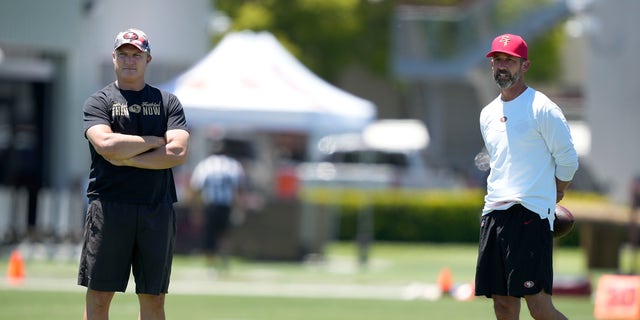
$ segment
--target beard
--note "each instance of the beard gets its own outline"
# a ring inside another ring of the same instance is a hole
[[[493,75],[494,79],[497,84],[501,89],[505,89],[509,88],[515,84],[520,78],[521,74],[519,71],[517,73],[513,74],[509,73],[509,71],[505,70],[496,70]]]

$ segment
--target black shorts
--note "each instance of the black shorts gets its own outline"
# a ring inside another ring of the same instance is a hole
[[[219,248],[221,238],[225,235],[231,224],[230,220],[231,212],[231,207],[228,205],[223,205],[209,204],[204,207],[205,219],[204,243],[203,244],[205,251],[210,253],[217,252]]]
[[[85,222],[84,239],[78,275],[78,284],[99,291],[125,291],[132,271],[136,284],[136,293],[151,294],[157,295],[168,292],[176,230],[175,215],[172,203],[150,204],[127,204],[97,200],[92,200],[89,205]]]
[[[548,219],[541,219],[539,215],[518,204],[506,210],[496,210],[482,217],[480,229],[480,237],[475,282],[475,295],[479,296],[484,295],[490,298],[493,294],[506,296],[521,297],[538,293],[542,290],[552,295],[553,275],[553,236]]]

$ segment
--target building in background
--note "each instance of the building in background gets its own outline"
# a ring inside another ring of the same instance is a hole
[[[585,48],[587,65],[582,67],[586,71],[584,91],[585,115],[591,131],[591,153],[587,161],[599,180],[604,184],[610,197],[616,202],[625,203],[630,200],[629,188],[633,180],[640,172],[640,150],[637,139],[640,135],[640,103],[636,94],[640,85],[640,79],[635,72],[637,68],[635,64],[637,54],[640,50],[640,39],[635,33],[636,27],[640,26],[640,20],[633,14],[640,11],[640,2],[633,0],[620,0],[613,2],[600,0],[591,2],[577,20],[582,29],[581,35],[587,39]]]
[[[204,55],[210,48],[209,24],[212,11],[209,0],[195,0],[180,2],[165,0],[138,0],[134,1],[116,0],[72,0],[50,1],[26,0],[5,0],[0,5],[0,168],[0,185],[5,189],[27,190],[29,223],[36,219],[36,194],[41,188],[64,189],[81,189],[88,173],[88,145],[82,134],[82,105],[89,95],[115,79],[111,57],[115,35],[126,28],[135,27],[142,29],[149,35],[154,59],[148,73],[148,82],[160,83],[182,71]],[[8,197],[14,199],[23,197]]]

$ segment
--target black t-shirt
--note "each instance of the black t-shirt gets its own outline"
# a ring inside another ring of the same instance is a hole
[[[89,97],[83,106],[84,118],[84,133],[93,125],[102,124],[109,125],[114,133],[144,136],[164,136],[167,130],[176,129],[188,130],[182,106],[175,95],[161,91],[157,88],[147,85],[140,91],[121,90],[112,83]],[[123,166],[114,166],[97,153],[94,147],[89,143],[91,158],[91,166],[87,191],[87,197],[127,203],[172,203],[177,201],[172,169],[154,170]]]

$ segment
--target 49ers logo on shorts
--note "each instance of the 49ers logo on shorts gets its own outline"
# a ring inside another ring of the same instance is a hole
[[[530,288],[534,287],[535,283],[532,281],[525,281],[523,284],[524,287],[526,288]]]

